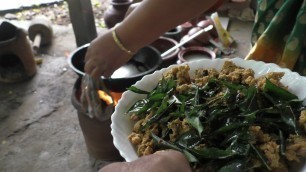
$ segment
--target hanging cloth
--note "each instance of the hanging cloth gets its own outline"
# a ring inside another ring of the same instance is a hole
[[[285,67],[297,72],[302,75],[306,75],[306,4],[306,0],[258,0],[257,10],[252,33],[252,48],[245,59],[247,60],[251,59],[271,63],[275,63],[282,67]]]

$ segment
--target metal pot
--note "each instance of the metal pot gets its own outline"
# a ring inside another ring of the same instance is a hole
[[[107,88],[115,92],[123,92],[130,86],[134,84],[139,80],[145,75],[152,73],[161,65],[162,59],[159,51],[154,48],[150,46],[147,46],[140,49],[132,58],[128,63],[116,70],[110,78],[104,78],[102,75],[101,77],[104,81]],[[68,59],[69,66],[81,77],[85,74],[84,69],[85,62],[84,61],[85,55],[89,44],[85,44],[72,52]]]

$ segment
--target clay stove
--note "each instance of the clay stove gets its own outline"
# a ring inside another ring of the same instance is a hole
[[[111,126],[111,119],[106,120],[102,121],[96,118],[91,118],[84,113],[82,107],[80,100],[80,97],[82,93],[81,86],[81,77],[76,80],[74,87],[72,95],[71,100],[74,107],[76,108],[79,122],[82,131],[89,155],[97,159],[107,161],[121,161],[122,159],[118,151],[113,144],[113,137],[112,139],[110,124]],[[113,96],[120,96],[114,101],[118,101],[122,95],[118,92],[117,95],[114,94]]]
[[[27,79],[33,76],[36,72],[36,66],[33,53],[28,39],[25,31],[8,22],[5,21],[0,24],[0,82],[10,83],[17,82]]]

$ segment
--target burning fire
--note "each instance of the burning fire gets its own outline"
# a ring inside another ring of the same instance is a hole
[[[101,90],[98,90],[98,92],[99,98],[106,102],[107,105],[109,105],[113,103],[114,103],[115,107],[117,105],[119,100],[121,97],[122,93],[112,92],[110,92],[111,96],[109,95],[105,92]],[[113,100],[112,98],[113,96]]]

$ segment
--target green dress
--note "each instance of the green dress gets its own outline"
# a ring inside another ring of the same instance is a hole
[[[253,59],[271,63],[275,63],[283,67],[285,67],[297,72],[302,75],[306,76],[306,0],[258,0],[257,12],[256,15],[252,35],[252,49],[245,59]]]

